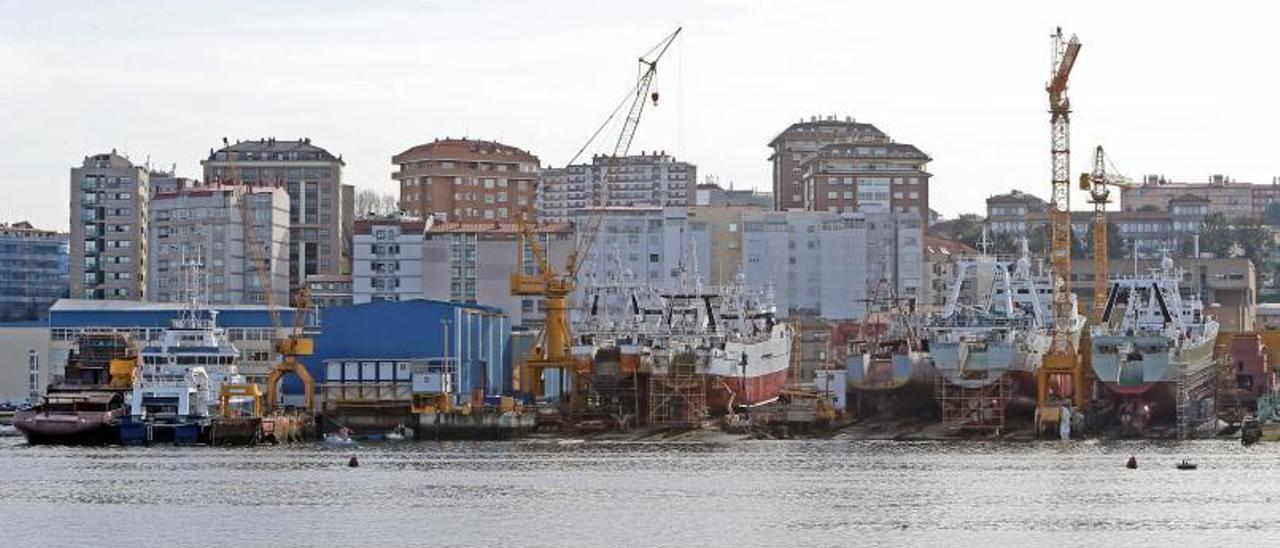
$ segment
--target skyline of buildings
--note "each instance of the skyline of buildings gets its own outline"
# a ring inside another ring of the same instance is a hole
[[[615,266],[648,283],[672,284],[690,264],[699,283],[726,284],[741,275],[756,284],[762,276],[787,289],[787,307],[803,313],[845,316],[865,314],[865,308],[810,295],[822,287],[810,278],[841,273],[861,279],[858,300],[887,284],[895,294],[931,302],[924,243],[930,220],[928,154],[852,117],[817,116],[789,125],[770,142],[774,192],[723,188],[711,177],[699,185],[696,166],[659,150],[616,159],[597,154],[591,161],[559,168],[543,167],[530,151],[491,140],[438,138],[392,156],[401,212],[394,219],[354,215],[354,186],[342,182],[343,159],[303,138],[242,140],[213,151],[201,161],[205,183],[133,163],[115,152],[89,156],[72,173],[72,230],[69,236],[69,295],[83,298],[172,300],[176,254],[197,249],[210,273],[210,301],[221,303],[262,302],[262,291],[246,259],[235,196],[210,184],[238,178],[247,185],[279,186],[285,196],[263,209],[251,208],[275,229],[258,235],[275,276],[288,273],[288,288],[273,291],[277,302],[289,302],[294,289],[308,287],[321,305],[428,297],[486,304],[485,298],[512,310],[512,318],[539,318],[536,299],[499,297],[495,264],[514,267],[515,221],[522,212],[551,227],[550,235],[578,237],[575,229],[594,208],[607,211],[598,242],[582,260],[603,277]],[[1280,184],[1239,183],[1219,174],[1202,183],[1171,182],[1154,175],[1120,194],[1121,211],[1110,213],[1122,237],[1146,256],[1201,228],[1206,213],[1260,216],[1280,198]],[[986,220],[992,232],[1021,235],[1048,221],[1043,200],[1032,194],[1014,192],[988,198]],[[784,251],[757,233],[770,212],[785,213],[783,222],[815,233],[853,231],[825,244],[827,248],[859,250],[816,262],[805,254],[825,243],[820,237],[790,238]],[[753,274],[754,246],[799,267]],[[495,248],[494,240],[509,240],[513,258],[478,261],[480,248]],[[450,237],[445,268],[436,272],[431,253],[446,233]],[[1073,212],[1073,226],[1083,238],[1091,220],[1087,212]],[[286,210],[285,235],[274,216]],[[491,289],[481,291],[483,270]],[[920,221],[903,225],[904,213]],[[842,259],[852,264],[828,268]]]

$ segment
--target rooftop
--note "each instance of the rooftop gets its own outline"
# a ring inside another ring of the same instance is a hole
[[[887,135],[872,124],[858,122],[851,116],[845,116],[842,120],[833,114],[825,117],[819,116],[811,116],[807,121],[803,119],[790,125],[769,142],[769,146],[775,146],[784,136],[827,130],[832,133],[851,134],[857,133],[874,135],[880,138],[887,138]]]
[[[479,161],[531,161],[537,163],[539,158],[524,150],[494,141],[444,138],[412,147],[405,151],[392,157],[392,162],[398,164],[427,159]]]
[[[513,222],[479,221],[449,222],[436,221],[425,231],[429,234],[438,233],[470,233],[493,234],[518,234],[520,230],[518,224]],[[572,232],[573,226],[569,223],[541,223],[533,226],[533,230],[540,233],[567,233]]]
[[[336,161],[341,164],[345,164],[340,157],[336,157],[325,149],[312,144],[311,139],[306,137],[295,140],[278,140],[274,138],[261,138],[257,140],[238,141],[229,146],[210,151],[208,161],[227,161],[226,153],[231,152],[237,153],[235,160],[243,161]]]

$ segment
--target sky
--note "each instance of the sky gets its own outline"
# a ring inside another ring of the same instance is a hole
[[[443,136],[493,139],[531,151],[547,166],[564,166],[636,81],[638,56],[680,25],[684,31],[658,67],[659,105],[646,110],[631,151],[663,150],[738,188],[771,188],[768,142],[790,124],[813,115],[854,116],[931,155],[931,206],[946,216],[983,211],[985,197],[1015,189],[1047,196],[1050,182],[1049,127],[1044,86],[1050,71],[1050,33],[1059,25],[1084,43],[1071,78],[1073,173],[1088,169],[1092,147],[1103,144],[1120,172],[1135,179],[1151,173],[1189,182],[1224,173],[1240,181],[1270,182],[1280,170],[1280,2],[982,2],[652,0],[638,3],[546,0],[535,2],[473,1],[49,2],[0,1],[0,221],[30,220],[38,226],[65,229],[68,223],[69,170],[91,154],[117,149],[138,162],[200,178],[200,160],[223,139],[307,138],[345,159],[344,181],[358,187],[393,192],[391,155]],[[614,128],[587,153],[611,150]],[[1072,208],[1086,206],[1077,191]]]

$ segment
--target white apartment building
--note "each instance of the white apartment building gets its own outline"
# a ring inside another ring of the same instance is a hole
[[[185,261],[200,261],[207,279],[206,296],[211,304],[263,304],[267,302],[257,260],[265,261],[273,302],[283,305],[289,303],[289,195],[278,185],[237,186],[221,184],[212,185],[172,187],[170,192],[155,192],[150,201],[150,224],[148,239],[152,257],[147,277],[150,300],[157,302],[176,302],[182,298],[184,284],[182,268]],[[247,212],[253,241],[260,251],[258,255],[253,254],[246,241],[245,222]]]
[[[697,169],[695,165],[678,160],[661,151],[617,158],[600,155],[595,156],[590,164],[578,164],[565,167],[544,169],[541,174],[537,192],[537,207],[541,222],[567,222],[574,211],[586,208],[601,207],[682,207],[694,205],[696,197]]]
[[[385,217],[366,217],[355,220],[353,247],[352,301],[356,304],[367,303],[373,301],[396,301],[424,298],[424,232],[428,224],[421,219],[393,214]]]

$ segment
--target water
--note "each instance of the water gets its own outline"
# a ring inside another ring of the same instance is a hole
[[[355,449],[304,445],[247,449],[193,448],[57,448],[25,446],[20,439],[0,439],[0,546],[134,545],[141,546],[771,546],[903,545],[908,546],[1022,545],[1085,546],[1225,545],[1240,541],[1276,546],[1280,535],[1280,444],[1245,447],[1226,441],[1157,444],[1136,442],[916,443],[841,440],[710,443],[640,443],[566,442],[369,444]],[[1185,457],[1199,463],[1198,471],[1177,471],[1173,465]],[[1127,471],[1123,465],[1130,453],[1138,455],[1140,469]],[[350,454],[358,455],[363,466],[352,470],[345,465]]]

